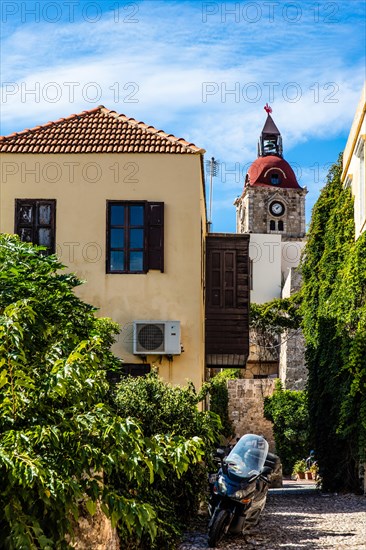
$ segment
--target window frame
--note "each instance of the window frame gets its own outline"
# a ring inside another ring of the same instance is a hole
[[[155,201],[133,200],[106,200],[106,252],[105,263],[106,274],[145,274],[150,270],[158,270],[163,273],[164,271],[164,202]],[[111,270],[111,254],[112,250],[123,251],[124,255],[124,270]],[[130,213],[130,208],[134,206],[143,206],[143,224],[139,225],[131,226],[129,217]],[[115,205],[124,207],[124,216],[123,225],[119,224],[111,225],[111,208]],[[124,229],[124,247],[111,247],[111,233],[114,228]],[[131,229],[143,229],[143,246],[131,248],[130,243],[130,233]],[[143,263],[142,270],[130,270],[130,254],[135,251],[142,252]]]
[[[48,256],[56,253],[56,213],[57,203],[56,199],[34,198],[16,198],[14,206],[14,233],[20,237],[20,228],[32,227],[32,231],[33,237],[37,235],[38,229],[43,227],[51,229],[51,244],[49,247],[39,244],[38,239],[34,239],[31,241],[21,241],[24,242],[30,242],[36,246],[43,246],[46,250]],[[33,214],[34,218],[32,222],[29,226],[25,224],[21,224],[18,222],[19,214],[19,210],[21,206],[26,206],[27,204],[32,206],[34,209]],[[50,224],[38,224],[39,206],[43,204],[51,204]]]
[[[106,222],[107,226],[106,235],[106,274],[142,274],[147,273],[147,201],[130,201],[108,200],[107,203],[107,218]],[[131,249],[130,244],[130,233],[131,227],[129,218],[130,212],[130,208],[133,206],[143,206],[143,225],[140,226],[132,227],[134,229],[139,229],[143,228],[143,247],[138,249]],[[138,271],[129,269],[117,270],[111,270],[111,262],[110,255],[113,250],[122,251],[124,252],[124,265],[130,267],[130,255],[131,251],[143,251],[143,269]],[[124,225],[112,226],[111,221],[111,210],[112,206],[124,206]],[[111,230],[115,228],[124,228],[124,247],[111,247],[110,238],[111,240]],[[128,210],[128,215],[126,218],[126,213]]]

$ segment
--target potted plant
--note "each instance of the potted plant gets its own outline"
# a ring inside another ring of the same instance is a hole
[[[316,462],[314,462],[309,469],[312,474],[312,478],[316,480],[318,479],[318,470],[319,470],[318,466]]]
[[[302,459],[295,462],[292,473],[296,478],[297,479],[305,479],[306,463],[305,459]]]

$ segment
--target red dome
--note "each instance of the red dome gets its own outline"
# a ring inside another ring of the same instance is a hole
[[[280,157],[272,155],[267,155],[269,156],[260,157],[255,160],[249,168],[246,180],[246,185],[255,186],[268,186],[282,188],[301,188],[297,181],[295,173],[287,161]]]

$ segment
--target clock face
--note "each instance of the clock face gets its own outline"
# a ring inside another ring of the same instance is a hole
[[[275,201],[270,204],[270,211],[273,215],[278,216],[280,216],[284,214],[285,209],[284,205],[280,202]]]

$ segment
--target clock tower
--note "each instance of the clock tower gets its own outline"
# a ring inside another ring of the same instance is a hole
[[[246,175],[242,196],[235,201],[237,216],[237,233],[276,234],[281,235],[281,241],[295,241],[302,240],[305,235],[305,196],[307,192],[306,188],[300,187],[295,174],[289,163],[283,157],[282,137],[271,116],[272,109],[266,104],[267,118],[258,142],[258,157],[251,165]]]
[[[297,270],[305,242],[305,200],[307,189],[301,187],[291,166],[283,157],[282,137],[271,115],[272,109],[266,104],[267,117],[258,142],[258,157],[251,165],[246,175],[242,195],[235,200],[237,233],[250,233],[249,251],[250,259],[250,301],[259,304],[290,296],[301,287],[301,277]],[[304,345],[301,331],[290,330],[280,338],[262,331],[252,329],[250,335],[250,352],[246,367],[246,377],[262,378],[279,376],[287,389],[304,389],[306,381],[306,370],[304,356]]]

